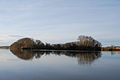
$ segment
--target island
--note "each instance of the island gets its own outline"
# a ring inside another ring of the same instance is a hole
[[[43,43],[43,42],[39,40],[35,40],[30,38],[23,38],[13,43],[10,47],[11,50],[22,50],[20,49],[29,50],[73,50],[88,51],[101,51],[101,45],[102,47],[101,43],[90,36],[86,36],[83,35],[79,36],[77,41],[65,43],[63,44],[57,44]]]

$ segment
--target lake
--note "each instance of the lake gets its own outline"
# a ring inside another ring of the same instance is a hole
[[[12,52],[8,49],[0,49],[0,80],[120,80],[120,52],[88,52],[70,51],[40,51],[42,52],[37,51],[33,52],[34,51],[12,51]]]

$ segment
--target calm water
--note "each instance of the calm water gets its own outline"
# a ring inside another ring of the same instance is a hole
[[[14,51],[12,52],[8,50],[2,49],[0,51],[0,80],[120,80],[120,52],[85,52],[71,51],[47,52],[39,52],[25,51],[17,52],[19,51]]]

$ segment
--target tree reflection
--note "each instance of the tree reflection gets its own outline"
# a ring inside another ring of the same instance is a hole
[[[91,64],[97,59],[101,57],[101,53],[100,52],[96,52],[90,53],[92,52],[88,52],[84,53],[81,53],[76,55],[76,56],[78,60],[78,64]]]
[[[17,50],[11,50],[11,52],[19,58],[25,60],[29,60],[42,58],[40,57],[43,55],[55,54],[60,56],[61,55],[69,56],[70,57],[77,58],[78,62],[78,64],[84,65],[85,64],[91,64],[97,59],[101,57],[101,53],[99,52],[87,52],[73,51],[37,51],[25,50],[21,50],[17,49],[19,50],[15,49]]]
[[[44,53],[45,52],[40,52],[34,51],[36,52],[29,50],[10,50],[14,55],[21,59],[26,60],[32,60],[33,58],[37,58],[36,59],[41,57]]]
[[[78,64],[84,65],[85,64],[91,64],[97,59],[101,57],[101,52],[88,52],[74,51],[59,51],[61,52],[57,51],[53,54],[57,54],[56,53],[60,55],[63,54],[61,55],[65,55],[71,57],[77,58],[78,62]]]

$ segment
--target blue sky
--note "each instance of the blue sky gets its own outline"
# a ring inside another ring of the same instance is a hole
[[[0,0],[0,45],[9,45],[13,42],[21,38],[26,37],[30,37],[35,39],[39,39],[44,42],[55,43],[62,43],[72,41],[76,41],[78,36],[81,35],[86,35],[91,36],[98,40],[99,41],[104,45],[120,45],[120,36],[119,38],[120,30],[120,0]]]

